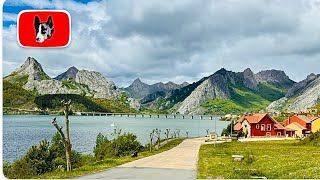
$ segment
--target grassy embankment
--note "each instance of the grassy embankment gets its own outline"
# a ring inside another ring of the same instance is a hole
[[[76,177],[101,171],[126,163],[139,159],[146,157],[166,151],[180,144],[183,140],[184,139],[175,139],[162,146],[159,150],[157,150],[150,152],[147,147],[141,152],[139,154],[137,158],[133,158],[129,156],[122,157],[116,158],[108,158],[100,161],[96,161],[90,162],[87,164],[79,168],[75,169],[74,169],[70,172],[63,171],[63,172],[59,171],[46,173],[38,176],[35,176],[32,178],[37,179],[63,179]]]
[[[218,178],[241,179],[247,179],[257,177],[266,177],[269,179],[289,179],[296,178],[300,179],[309,178],[320,178],[320,158],[316,158],[320,156],[320,133],[312,135],[301,142],[299,140],[295,141],[275,141],[253,142],[247,142],[245,143],[237,142],[218,144],[214,147],[213,145],[204,145],[200,147],[198,166],[198,178]],[[241,161],[234,161],[231,156],[233,155],[243,155],[245,158]]]

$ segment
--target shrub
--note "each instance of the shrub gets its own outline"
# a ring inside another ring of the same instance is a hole
[[[32,175],[34,175],[31,168],[29,166],[25,158],[23,158],[21,159],[16,161],[12,164],[11,164],[8,162],[5,163],[3,168],[4,168],[3,172],[6,177],[10,179],[26,179],[31,178]]]
[[[27,152],[25,156],[26,161],[30,168],[32,169],[33,173],[38,175],[48,171],[52,170],[53,167],[52,164],[53,157],[49,150],[49,142],[46,140],[42,140],[39,146],[32,146]]]
[[[111,142],[106,138],[108,137],[106,137],[100,133],[97,136],[96,140],[96,144],[94,148],[94,152],[93,150],[96,159],[101,160],[105,158],[107,156],[111,154]]]
[[[119,157],[128,155],[134,152],[134,151],[138,151],[141,147],[141,143],[137,141],[137,136],[132,133],[124,133],[124,134],[119,136],[115,139],[112,141],[113,155]]]
[[[107,157],[118,157],[125,156],[131,154],[135,151],[139,151],[141,147],[141,143],[137,140],[137,136],[132,133],[126,133],[122,134],[118,133],[115,133],[116,137],[113,140],[109,141],[105,136],[100,133],[99,133],[96,140],[96,146],[95,144],[94,150],[95,158],[99,160],[103,159]]]

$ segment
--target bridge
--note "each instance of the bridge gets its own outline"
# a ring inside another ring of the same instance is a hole
[[[217,116],[209,115],[191,115],[173,114],[151,114],[133,113],[120,113],[94,112],[75,112],[75,115],[82,116],[109,116],[128,117],[133,117],[154,118],[163,118],[182,119],[208,119],[213,120],[214,116],[215,117]]]
[[[176,119],[198,119],[203,120],[201,119],[213,120],[213,118],[218,116],[208,115],[193,115],[173,114],[152,114],[132,113],[120,113],[102,112],[75,112],[75,114],[73,115],[80,116],[109,116],[128,117],[133,117],[152,118],[164,118],[169,119],[167,118]],[[27,109],[19,108],[3,107],[4,110],[14,111],[19,114],[59,114],[64,113],[61,111],[52,111],[37,109]]]

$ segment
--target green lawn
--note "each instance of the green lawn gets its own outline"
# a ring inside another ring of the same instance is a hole
[[[299,179],[308,178],[320,178],[320,146],[302,145],[293,145],[294,141],[266,141],[264,142],[236,142],[219,144],[215,147],[212,145],[204,145],[200,147],[198,166],[198,173],[197,177],[201,179],[208,178],[214,178],[249,179],[249,178],[265,176],[269,179],[290,179],[295,178]],[[230,157],[233,155],[243,155],[245,158],[241,161],[235,161]]]
[[[147,148],[142,152],[140,152],[137,158],[133,158],[129,156],[116,158],[109,158],[99,161],[95,161],[76,169],[74,169],[70,172],[63,171],[49,172],[38,176],[34,176],[33,179],[63,179],[76,177],[81,176],[86,174],[90,174],[96,172],[105,170],[109,168],[113,167],[126,163],[139,159],[146,157],[166,151],[180,144],[183,140],[184,139],[176,139],[171,141],[167,144],[161,147],[158,151],[156,150],[155,150],[151,152],[147,150]]]

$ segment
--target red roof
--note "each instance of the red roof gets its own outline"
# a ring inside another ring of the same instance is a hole
[[[303,126],[296,122],[294,122],[292,123],[291,124],[295,124],[297,126],[302,129],[308,129],[304,127]],[[289,124],[289,125],[290,125],[290,124]]]
[[[246,115],[242,116],[239,120],[238,122],[242,123],[244,121],[242,120],[246,120],[251,124],[255,124],[262,120],[267,114],[268,113],[256,113],[258,114]]]
[[[303,121],[307,123],[310,123],[312,120],[306,116],[304,115],[298,115],[297,117]]]
[[[242,126],[240,122],[239,122],[234,126],[234,130],[237,131],[241,130],[242,128]]]

